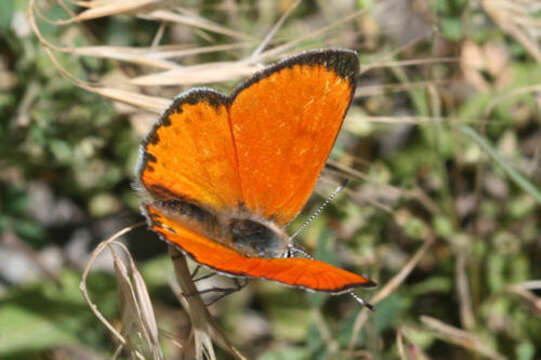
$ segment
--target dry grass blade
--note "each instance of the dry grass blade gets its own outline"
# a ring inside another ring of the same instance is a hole
[[[512,293],[519,296],[525,300],[531,305],[532,311],[536,316],[541,318],[541,297],[536,296],[533,292],[529,291],[529,288],[525,282],[521,284],[515,284],[509,285],[505,287],[505,291]],[[538,284],[537,289],[541,288],[541,284]]]
[[[112,244],[120,247],[123,251],[128,260],[130,265],[129,270],[125,265],[122,259],[111,245],[109,248],[113,256],[115,272],[117,280],[119,301],[122,324],[122,332],[127,340],[127,344],[126,348],[132,355],[132,357],[138,357],[138,354],[143,354],[144,358],[163,359],[163,355],[160,348],[158,337],[157,324],[152,306],[146,286],[140,274],[137,270],[128,249],[121,243],[116,242]]]
[[[148,96],[133,92],[119,89],[103,87],[96,87],[95,85],[87,83],[75,78],[70,74],[69,74],[65,68],[60,65],[50,50],[46,48],[46,52],[59,72],[76,85],[86,90],[103,96],[108,99],[125,103],[135,107],[154,112],[159,113],[169,105],[170,101],[169,99]]]
[[[351,178],[354,178],[371,183],[374,183],[367,175],[350,167],[334,161],[332,160],[328,160],[325,167],[327,167],[324,171],[324,176],[321,177],[322,181],[326,179],[325,173],[331,171],[339,173],[339,177],[345,175]],[[373,194],[373,197],[361,196],[360,197],[357,191],[345,188],[344,191],[352,201],[353,201],[363,207],[366,202],[381,210],[390,214],[394,213],[392,209],[378,200],[378,194]],[[402,196],[402,191],[399,189],[387,184],[377,184],[379,188],[386,192],[386,194],[392,194],[397,197]],[[337,185],[333,180],[333,187]]]
[[[398,124],[402,123],[405,124],[425,124],[432,123],[435,121],[433,117],[419,116],[398,116],[394,117],[378,116],[370,116],[365,118],[366,121],[381,123],[385,123]],[[439,120],[449,121],[452,120],[449,118],[440,118]]]
[[[168,70],[179,68],[180,66],[176,63],[158,58],[150,48],[134,48],[110,46],[88,46],[71,49],[66,49],[65,51],[76,55],[89,56],[97,58],[103,58],[117,60],[133,64]]]
[[[28,13],[31,26],[41,43],[47,48],[76,55],[87,56],[117,60],[133,64],[161,69],[169,70],[181,68],[179,64],[164,59],[173,58],[177,58],[192,55],[196,55],[204,53],[232,50],[253,46],[253,42],[247,42],[232,44],[217,45],[205,47],[194,47],[186,49],[186,46],[173,46],[153,47],[139,48],[120,46],[94,46],[72,47],[62,47],[54,45],[45,39],[35,21],[34,12],[40,14],[38,9],[35,6],[34,0],[30,0]]]
[[[404,349],[403,338],[402,333],[399,329],[396,333],[396,340],[398,352],[401,360],[408,360],[409,358],[406,354],[405,350]]]
[[[517,171],[511,163],[501,155],[499,151],[494,148],[484,137],[479,135],[473,128],[465,125],[461,125],[457,127],[461,132],[469,137],[479,145],[509,176],[514,182],[539,203],[541,203],[541,192],[534,183],[524,176],[521,172]]]
[[[373,69],[382,68],[386,68],[402,66],[413,66],[431,64],[454,63],[459,61],[458,58],[452,57],[436,57],[438,58],[416,59],[405,60],[387,61],[382,61],[372,64],[365,64],[361,65],[361,74]]]
[[[435,202],[422,190],[420,188],[416,189],[404,189],[388,184],[380,184],[374,181],[366,174],[351,167],[335,161],[331,159],[326,162],[326,167],[334,168],[343,175],[380,186],[384,190],[386,194],[391,194],[397,197],[405,197],[412,200],[415,200],[422,204],[430,213],[435,214],[441,213],[441,210]],[[380,203],[375,201],[370,201],[370,203],[387,212],[392,213],[392,210]],[[344,190],[351,196],[355,194],[349,189]]]
[[[85,83],[77,79],[58,63],[49,49],[79,55],[117,60],[150,67],[168,70],[162,72],[142,75],[126,81],[130,84],[140,86],[188,85],[220,82],[233,80],[253,73],[261,68],[257,63],[283,52],[299,43],[303,38],[297,39],[260,55],[236,62],[223,62],[184,67],[164,59],[212,51],[220,51],[234,48],[251,46],[250,43],[217,46],[206,49],[179,49],[163,47],[144,49],[136,49],[127,47],[101,46],[73,47],[59,47],[47,41],[43,36],[35,21],[34,12],[40,12],[35,6],[35,0],[31,0],[29,4],[29,17],[32,28],[44,46],[48,50],[48,54],[59,71],[75,84],[89,91],[99,94],[112,100],[129,104],[142,109],[159,112],[168,105],[169,100],[142,95],[124,90]],[[148,6],[156,6],[165,4],[159,1],[143,0],[127,0],[120,4],[98,1],[79,4],[89,8],[66,22],[80,21],[98,17],[114,15],[148,9]],[[144,15],[150,19],[183,24],[246,40],[253,39],[251,37],[231,31],[192,14],[186,15],[163,10],[158,10]],[[353,19],[365,11],[359,11],[351,15],[319,30],[310,34],[305,38],[311,38],[322,34],[337,26]]]
[[[95,315],[109,330],[113,335],[121,344],[125,345],[126,341],[122,335],[108,322],[98,309],[91,299],[86,286],[88,275],[96,259],[107,246],[122,236],[136,228],[146,224],[142,222],[131,226],[125,227],[104,241],[99,244],[93,252],[83,272],[81,281],[79,286],[85,300]]]
[[[376,295],[371,298],[368,302],[375,305],[396,290],[403,282],[415,267],[434,241],[432,235],[430,235],[425,241],[423,245],[408,262],[401,271],[388,282],[385,285]],[[355,320],[351,337],[348,346],[348,351],[352,352],[359,334],[359,333],[367,318],[368,312],[366,308],[363,308]]]
[[[158,328],[153,308],[147,288],[143,278],[141,274],[135,266],[135,265],[130,256],[130,261],[131,273],[136,297],[141,308],[142,317],[145,321],[143,323],[149,338],[149,341],[152,345],[154,354],[157,354],[159,349]]]
[[[471,331],[475,326],[475,318],[473,310],[471,295],[470,286],[466,272],[467,256],[467,249],[458,249],[457,259],[455,265],[455,276],[456,280],[458,297],[460,306],[460,315],[462,326]]]
[[[306,35],[300,36],[294,40],[288,42],[282,45],[262,53],[260,55],[249,58],[245,61],[252,63],[256,63],[271,58],[275,57],[286,52],[305,41],[309,39],[318,38],[316,37],[321,36],[332,29],[343,24],[351,21],[363,14],[367,13],[367,10],[359,10],[354,13],[332,23]]]
[[[54,22],[57,24],[68,24],[76,22],[85,21],[114,15],[129,14],[134,14],[142,12],[149,12],[165,6],[171,1],[169,0],[126,0],[124,1],[112,1],[104,2],[100,1],[94,2],[88,2],[84,3],[88,9],[69,19],[62,21]]]
[[[72,48],[56,48],[43,37],[35,21],[34,12],[35,0],[31,0],[29,4],[28,13],[30,24],[34,32],[40,41],[44,46],[46,52],[53,64],[59,72],[75,85],[87,90],[101,95],[112,100],[123,102],[134,106],[140,108],[158,113],[162,111],[170,102],[170,100],[161,98],[147,96],[137,93],[119,89],[102,87],[86,82],[82,81],[71,74],[58,62],[51,49],[72,52],[76,51]]]
[[[118,255],[112,246],[108,246],[113,258],[115,273],[117,284],[118,301],[120,310],[122,327],[121,332],[126,340],[125,347],[132,358],[144,359],[148,354],[145,349],[141,349],[140,342],[141,333],[137,331],[139,319],[138,309],[133,294],[133,290],[127,270],[122,260]],[[116,241],[109,245],[120,245]]]
[[[504,357],[491,348],[475,335],[444,323],[434,318],[426,316],[421,316],[420,320],[433,331],[435,331],[435,335],[440,339],[446,342],[455,344],[467,349],[468,349],[488,358],[500,360],[506,359]]]
[[[280,18],[269,32],[265,38],[260,44],[254,51],[251,56],[254,57],[260,54],[274,36],[283,23],[296,8],[300,4],[300,0],[296,0]]]
[[[434,239],[431,237],[426,240],[422,246],[408,262],[401,271],[390,280],[375,296],[371,298],[371,302],[374,304],[378,303],[392,293],[407,277],[425,254],[429,247],[434,243]]]
[[[448,81],[439,81],[430,80],[426,81],[413,82],[405,84],[386,84],[366,86],[362,86],[357,88],[355,92],[355,98],[368,97],[368,96],[381,95],[387,93],[392,93],[396,92],[409,91],[416,88],[425,88],[429,86],[438,85],[444,85],[448,83]]]
[[[541,280],[528,280],[530,281],[525,281],[519,284],[521,286],[529,290],[537,290],[541,289]]]
[[[426,360],[430,359],[419,349],[419,347],[412,343],[404,333],[403,328],[399,328],[396,333],[396,340],[398,352],[401,360]],[[406,345],[403,344],[406,343]]]
[[[148,292],[141,276],[137,269],[129,252],[125,245],[116,241],[121,236],[137,227],[144,225],[144,223],[139,223],[121,230],[108,239],[99,244],[93,253],[83,273],[80,288],[87,302],[100,321],[106,326],[122,345],[116,352],[126,349],[130,352],[132,358],[143,359],[162,359],[163,355],[159,345],[157,325],[156,320]],[[105,248],[109,248],[113,257],[115,273],[117,278],[119,303],[122,320],[122,332],[124,336],[118,333],[99,311],[96,305],[92,303],[86,287],[87,277],[92,266],[98,255],[102,253]],[[122,249],[130,264],[129,271],[124,262],[111,245],[115,245]]]
[[[89,90],[93,92],[115,101],[119,101],[134,106],[134,107],[158,113],[160,113],[171,103],[170,99],[142,95],[138,93],[111,88],[92,88]]]
[[[541,84],[535,84],[537,85],[528,86],[515,89],[509,92],[499,96],[491,100],[489,104],[488,104],[484,113],[485,117],[488,117],[496,106],[507,99],[511,97],[518,96],[525,94],[536,92],[541,94]]]
[[[165,10],[156,10],[144,17],[153,20],[182,24],[205,30],[211,31],[215,33],[225,35],[243,40],[254,40],[253,37],[246,34],[234,31],[217,24],[213,23],[206,19],[195,16],[188,16],[179,14]]]
[[[203,359],[204,354],[212,354],[211,359],[214,353],[209,336],[223,348],[239,359],[246,359],[229,341],[217,324],[215,320],[209,312],[192,280],[192,277],[187,265],[185,256],[175,247],[170,244],[169,251],[174,267],[177,280],[188,307],[187,311],[191,320],[194,337],[197,359]]]
[[[490,0],[482,0],[481,3],[485,10],[499,27],[516,39],[519,43],[523,45],[530,54],[537,62],[541,64],[541,49],[539,41],[539,37],[541,26],[539,19],[535,17],[536,7],[540,7],[537,1]]]
[[[229,80],[253,73],[258,67],[231,63],[209,64],[186,68],[165,59],[215,51],[222,51],[250,46],[250,43],[246,43],[216,46],[210,46],[206,48],[181,49],[177,47],[139,48],[104,46],[72,47],[59,47],[46,40],[37,25],[34,13],[40,14],[36,6],[35,0],[30,0],[28,10],[30,24],[34,32],[47,51],[49,56],[60,72],[76,85],[88,90],[102,95],[116,101],[121,101],[145,109],[158,112],[167,106],[170,100],[162,101],[158,98],[153,98],[112,88],[102,88],[78,80],[59,64],[50,50],[59,51],[79,55],[117,60],[150,67],[169,70],[163,73],[153,74],[133,79],[132,83],[139,85],[158,86],[162,85],[203,83]],[[105,16],[114,15],[120,8],[111,7],[104,3],[95,3],[89,6],[94,15],[99,14]],[[247,38],[238,34],[232,34],[222,29],[216,29],[209,25],[209,29],[213,29],[219,32],[242,38]],[[154,15],[164,15],[165,20],[169,18],[165,14],[173,16],[176,14],[167,12],[155,12]],[[132,6],[141,6],[142,3],[127,1]],[[187,23],[195,26],[201,22],[195,20]]]
[[[185,85],[209,83],[222,82],[232,80],[244,76],[252,74],[262,67],[254,65],[243,64],[239,62],[218,62],[199,65],[189,66],[178,69],[136,77],[130,80],[131,84],[141,86]]]
[[[150,55],[155,58],[179,58],[187,56],[198,55],[208,53],[242,49],[252,47],[255,42],[245,41],[246,42],[230,43],[232,44],[215,45],[203,47],[193,47],[187,48],[183,46],[174,45],[157,47],[153,48],[154,52]]]

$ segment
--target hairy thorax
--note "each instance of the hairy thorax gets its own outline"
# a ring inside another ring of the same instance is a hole
[[[172,200],[160,200],[152,202],[152,206],[156,207],[183,226],[197,233],[231,248],[249,257],[259,257],[270,258],[282,256],[287,247],[287,234],[272,221],[257,216],[239,207],[229,211],[223,211],[218,214],[212,212],[193,202],[177,199]]]

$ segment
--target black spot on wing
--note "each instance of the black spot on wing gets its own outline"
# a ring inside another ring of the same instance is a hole
[[[182,113],[183,104],[189,104],[193,105],[202,102],[207,103],[216,108],[229,103],[229,97],[212,89],[203,87],[194,88],[184,92],[177,96],[164,112],[160,116],[157,122],[152,127],[143,140],[140,147],[140,160],[137,166],[136,171],[137,178],[141,180],[142,173],[148,168],[148,162],[157,162],[156,157],[146,151],[148,144],[157,145],[160,140],[157,133],[159,128],[164,126],[166,127],[171,125],[171,115],[178,113]]]

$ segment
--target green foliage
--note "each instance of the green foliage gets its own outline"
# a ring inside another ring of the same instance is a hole
[[[11,356],[35,353],[40,350],[50,349],[56,346],[65,345],[83,344],[94,349],[102,348],[102,342],[106,333],[92,313],[88,311],[88,307],[79,290],[80,273],[65,271],[58,278],[58,284],[50,282],[32,284],[21,288],[15,288],[3,295],[0,301],[0,357]],[[90,292],[100,305],[100,310],[107,316],[113,315],[117,305],[111,301],[115,291],[114,279],[110,276],[92,277],[89,286]]]
[[[419,320],[425,314],[479,338],[487,346],[508,358],[527,360],[541,358],[541,323],[533,301],[513,291],[512,286],[541,278],[539,209],[541,201],[539,163],[540,113],[538,92],[522,90],[541,83],[540,66],[514,37],[498,28],[480,5],[465,0],[427,1],[437,33],[406,47],[368,14],[380,1],[357,0],[357,8],[369,11],[358,21],[341,25],[328,35],[301,40],[299,47],[323,47],[338,43],[357,48],[363,65],[395,60],[425,59],[435,56],[457,56],[461,62],[375,68],[363,73],[359,87],[391,85],[406,89],[355,98],[331,158],[356,172],[340,174],[353,179],[348,187],[297,239],[315,258],[375,279],[380,286],[375,290],[356,290],[356,294],[368,300],[398,274],[427,239],[435,241],[402,284],[376,305],[377,311],[369,314],[357,337],[352,340],[361,309],[351,297],[309,293],[259,281],[221,301],[213,311],[232,342],[252,357],[260,359],[341,359],[351,342],[356,351],[369,351],[375,358],[390,359],[399,357],[395,334],[402,333],[410,351],[423,351],[433,358],[480,357],[476,352],[442,338]],[[26,0],[1,0],[0,5],[0,114],[0,254],[7,263],[10,251],[39,256],[51,249],[61,252],[60,263],[53,267],[54,282],[43,270],[34,270],[28,278],[9,279],[10,273],[32,271],[15,263],[16,270],[0,268],[0,358],[48,358],[55,350],[71,346],[87,349],[109,358],[116,345],[103,325],[96,319],[81,295],[79,284],[85,254],[120,227],[140,221],[138,195],[132,187],[141,134],[141,120],[99,96],[77,86],[61,75],[38,40],[16,24],[26,17]],[[175,354],[179,346],[168,338],[181,339],[190,325],[168,285],[172,277],[171,261],[154,235],[141,229],[127,238],[150,292],[167,354]],[[41,34],[56,44],[148,46],[160,26],[156,22],[125,15],[88,22],[84,32],[40,21]],[[204,1],[199,15],[217,23],[261,38],[282,13],[269,14],[264,6],[240,0],[237,11],[220,11],[221,2]],[[120,72],[134,76],[142,70],[136,66],[57,52],[58,63],[78,79],[93,81]],[[302,2],[275,38],[278,43],[297,38],[312,22],[331,23],[336,13],[321,2]],[[114,276],[95,270],[88,279],[89,294],[107,318],[118,321],[118,301]],[[164,38],[192,46],[221,45],[237,41],[211,31],[167,25]],[[183,64],[226,61],[246,56],[252,48],[180,58]],[[321,203],[321,196],[315,196],[289,230],[296,230]],[[59,4],[48,5],[42,15],[50,19],[66,18],[66,11]],[[168,97],[167,88],[145,90],[145,94]],[[396,123],[369,122],[370,117],[394,117]],[[468,43],[477,51],[474,60],[463,54]],[[471,307],[473,325],[466,325],[464,307]],[[236,84],[231,81],[215,85],[226,92]],[[73,249],[84,248],[76,259],[68,255]],[[322,181],[322,192],[331,192],[332,185]],[[401,122],[403,116],[430,120]],[[466,284],[459,284],[459,270],[464,271]],[[412,84],[432,80],[431,88]],[[460,285],[467,285],[468,294],[461,293]],[[465,259],[460,270],[458,258]]]

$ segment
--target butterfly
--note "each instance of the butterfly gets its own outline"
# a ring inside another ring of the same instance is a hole
[[[266,279],[290,286],[336,294],[346,292],[356,287],[372,287],[376,284],[367,278],[311,258],[284,256],[291,247],[285,228],[300,212],[312,192],[318,177],[332,148],[352,99],[359,68],[357,53],[349,50],[328,49],[308,51],[281,61],[258,72],[227,95],[205,87],[194,88],[180,94],[163,113],[142,142],[137,172],[139,187],[143,193],[142,210],[149,227],[165,241],[176,246],[196,262],[217,272],[230,276]]]

